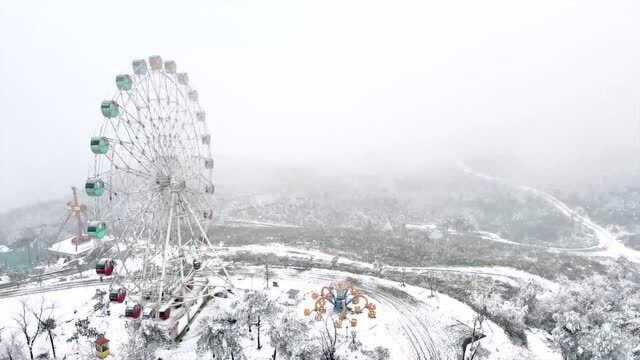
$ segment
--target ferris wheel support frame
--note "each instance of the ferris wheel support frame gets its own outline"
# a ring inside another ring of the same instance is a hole
[[[161,284],[164,284],[164,282],[166,271],[166,261],[167,255],[169,248],[169,244],[171,236],[171,230],[173,214],[175,204],[174,202],[176,194],[172,192],[171,197],[168,220],[167,223],[167,228],[164,246],[163,252],[162,271],[160,281]],[[158,304],[160,304],[162,300],[162,295],[164,291],[163,286],[160,286],[158,290]],[[180,229],[177,230],[180,231]]]
[[[183,197],[181,197],[183,202],[184,202],[189,212],[192,216],[195,222],[203,237],[206,241],[209,246],[212,247],[212,245],[205,230],[204,229],[201,224],[194,212],[189,202]]]

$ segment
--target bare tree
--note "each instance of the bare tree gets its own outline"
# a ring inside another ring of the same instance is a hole
[[[464,339],[462,346],[462,360],[472,360],[475,358],[478,351],[480,347],[480,343],[478,341],[487,336],[482,332],[483,328],[483,324],[486,316],[482,313],[475,315],[473,325],[471,328],[471,335]]]
[[[319,338],[320,342],[320,360],[340,360],[336,353],[337,334],[337,330],[335,322],[331,318],[327,318],[324,323],[324,330]],[[331,323],[331,326],[328,324]]]
[[[426,283],[430,291],[430,293],[429,297],[434,297],[435,295],[435,291],[437,291],[437,279],[434,273],[430,272],[427,275],[424,280]]]
[[[374,269],[376,276],[381,277],[384,270],[384,264],[378,259],[376,259],[374,263]]]
[[[46,331],[49,339],[51,348],[52,350],[53,358],[56,359],[56,355],[54,339],[54,334],[53,330],[55,329],[57,325],[55,320],[53,314],[55,308],[53,305],[49,308],[50,312],[46,315],[43,315],[42,309],[45,309],[44,302],[42,298],[41,309],[40,313],[33,311],[32,312],[33,315],[38,322],[41,328],[41,331]]]
[[[339,261],[339,257],[338,256],[334,256],[331,261],[331,268],[334,269],[337,267]]]
[[[30,359],[34,360],[33,347],[36,340],[43,330],[41,325],[37,318],[42,317],[44,310],[44,300],[42,301],[38,310],[34,311],[30,309],[25,300],[21,300],[21,311],[13,318],[23,336],[26,344],[29,350]],[[36,319],[31,318],[30,314],[35,314]]]

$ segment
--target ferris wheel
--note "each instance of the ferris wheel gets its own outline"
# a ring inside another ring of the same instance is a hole
[[[90,141],[90,149],[93,154],[89,176],[85,184],[86,194],[95,199],[92,218],[87,227],[87,234],[98,241],[113,242],[112,250],[113,258],[101,259],[96,265],[96,272],[112,281],[111,300],[121,302],[127,297],[134,300],[134,306],[126,311],[126,316],[138,318],[142,307],[153,307],[162,319],[169,317],[167,303],[186,300],[198,285],[198,273],[202,268],[218,266],[207,231],[213,216],[210,201],[215,189],[213,182],[213,160],[211,152],[211,136],[206,125],[206,114],[198,102],[198,92],[191,87],[187,73],[177,72],[175,61],[164,61],[158,56],[150,56],[147,61],[143,59],[132,61],[133,74],[120,74],[114,79],[117,90],[113,98],[101,102],[102,116],[97,133]]]

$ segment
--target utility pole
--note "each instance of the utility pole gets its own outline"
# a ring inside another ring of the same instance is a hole
[[[265,263],[265,274],[266,284],[266,288],[269,288],[269,264],[267,263]]]
[[[257,330],[257,348],[259,351],[262,347],[261,343],[260,342],[260,335],[261,323],[260,314],[259,316],[258,314],[256,323],[254,325],[256,326]]]

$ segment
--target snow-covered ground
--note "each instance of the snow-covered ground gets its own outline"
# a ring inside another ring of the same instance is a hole
[[[497,234],[485,231],[476,231],[475,233],[477,234],[483,239],[496,242],[520,246],[523,244],[508,240],[503,238]]]
[[[404,270],[408,273],[420,273],[433,271],[448,272],[457,272],[492,278],[517,286],[533,281],[538,285],[547,290],[555,291],[558,286],[555,282],[527,272],[513,268],[501,266],[486,267],[456,266],[416,267],[410,267],[388,266],[384,265],[382,272],[389,271],[399,272]],[[245,251],[253,253],[268,254],[272,253],[281,257],[285,257],[303,259],[311,259],[324,262],[328,264],[335,259],[337,265],[343,264],[360,268],[364,270],[373,270],[375,266],[372,264],[339,256],[328,254],[318,250],[300,248],[275,243],[271,244],[256,244],[234,247],[227,247],[220,250],[219,255],[232,254],[237,254]]]
[[[313,326],[315,322],[312,317],[305,317],[302,310],[308,306],[309,293],[333,282],[348,279],[357,283],[360,289],[377,305],[377,319],[366,319],[366,313],[360,316],[357,328],[357,337],[365,349],[372,349],[376,346],[387,346],[392,354],[391,359],[428,359],[434,350],[440,352],[443,359],[455,359],[459,345],[454,341],[464,325],[472,325],[475,313],[470,307],[445,295],[437,293],[432,298],[426,289],[412,286],[402,287],[398,282],[326,269],[314,269],[303,271],[292,269],[273,269],[273,279],[279,283],[279,288],[269,288],[269,296],[276,301],[282,301],[289,289],[299,289],[302,298],[291,310]],[[56,331],[56,343],[59,354],[77,354],[81,358],[88,355],[89,348],[85,342],[65,341],[73,333],[75,320],[89,317],[92,327],[105,334],[110,340],[114,359],[122,359],[122,348],[127,339],[127,325],[129,321],[123,318],[125,304],[110,304],[111,315],[93,309],[96,300],[92,298],[97,289],[106,290],[107,285],[98,281],[93,284],[51,291],[45,293],[16,296],[0,299],[0,323],[9,330],[15,330],[13,319],[20,309],[22,300],[33,306],[44,300],[59,325]],[[503,359],[526,358],[531,355],[538,359],[554,359],[555,353],[549,346],[544,334],[531,332],[529,349],[514,345],[500,327],[488,320],[483,328],[488,337],[481,340],[482,345],[490,354],[489,359]],[[231,276],[237,293],[243,290],[264,288],[263,267],[247,267]],[[163,358],[182,359],[196,359],[197,325],[190,332],[177,347],[159,353]],[[200,316],[204,317],[222,311],[234,301],[234,296],[225,299],[215,298],[214,302],[207,306]],[[270,356],[268,337],[264,336],[265,347],[258,353],[250,339],[244,342],[248,350],[258,358]],[[36,344],[36,354],[48,351],[49,345],[44,336]],[[344,344],[348,338],[340,332]],[[67,282],[83,281],[79,279]],[[344,345],[341,351],[347,351]]]
[[[227,217],[224,220],[225,225],[239,225],[243,226],[264,227],[277,227],[294,228],[298,228],[298,225],[283,223],[270,222],[250,220],[244,219],[240,219]]]
[[[0,284],[6,284],[10,282],[11,281],[9,276],[7,275],[0,275]]]

